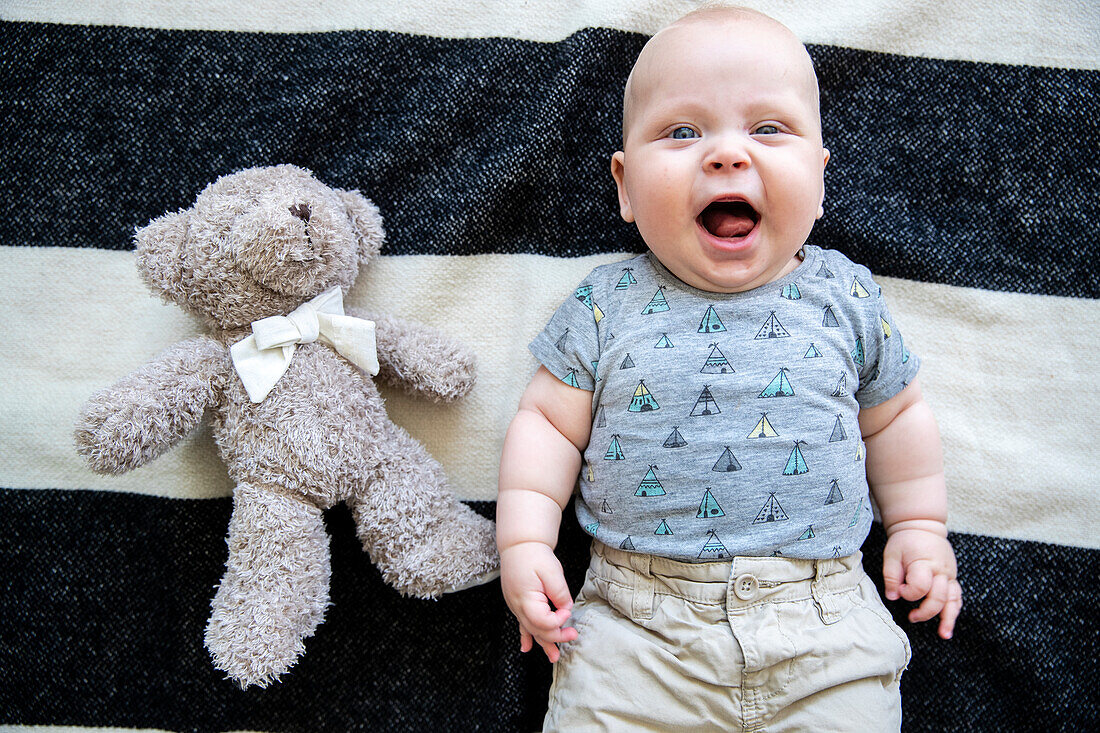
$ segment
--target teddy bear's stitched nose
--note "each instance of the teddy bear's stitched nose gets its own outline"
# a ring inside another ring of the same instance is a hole
[[[301,219],[304,222],[308,222],[311,215],[311,210],[308,204],[303,203],[288,207],[291,214],[296,217]]]

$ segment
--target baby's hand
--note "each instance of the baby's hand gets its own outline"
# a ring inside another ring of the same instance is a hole
[[[925,600],[908,614],[910,622],[921,622],[940,615],[939,634],[944,640],[952,637],[955,622],[962,605],[961,587],[957,580],[957,567],[954,552],[946,537],[928,528],[903,528],[891,528],[884,552],[883,571],[886,597],[890,600],[901,598],[910,601]]]
[[[572,600],[561,565],[549,546],[539,542],[524,542],[504,549],[501,553],[501,578],[503,594],[508,606],[519,621],[521,636],[521,652],[528,652],[536,641],[552,663],[558,661],[560,654],[557,644],[578,638],[576,630],[571,627],[562,627],[571,615]]]

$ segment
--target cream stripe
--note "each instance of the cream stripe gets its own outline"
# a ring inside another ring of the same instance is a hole
[[[106,0],[83,2],[68,0],[7,0],[0,11],[0,19],[163,28],[282,32],[308,32],[347,29],[370,29],[449,37],[504,36],[540,41],[558,41],[580,28],[599,26],[650,34],[699,3],[691,0],[638,3],[634,0],[483,0],[473,3],[443,3],[438,0],[374,0]],[[743,0],[743,4],[761,9],[790,26],[804,41],[907,55],[964,60],[1091,69],[1100,69],[1100,16],[1091,0],[993,0],[962,2],[947,0]]]
[[[921,381],[942,427],[951,493],[951,528],[965,532],[1100,548],[1096,477],[1100,475],[1100,452],[1095,449],[1100,401],[1096,360],[1079,358],[1095,351],[1100,327],[1100,301],[1004,293],[880,278],[908,344],[924,358]],[[0,247],[0,317],[8,325],[9,345],[0,351],[0,373],[6,376],[0,396],[0,487],[119,490],[189,498],[225,496],[232,488],[206,432],[144,467],[122,477],[99,477],[83,468],[71,446],[70,428],[81,401],[175,341],[199,331],[179,309],[152,299],[138,279],[130,253],[91,250]],[[534,364],[525,346],[553,310],[591,268],[620,256],[562,259],[523,255],[489,255],[464,257],[383,257],[363,274],[348,298],[352,304],[408,317],[447,330],[473,347],[480,359],[479,384],[463,403],[443,407],[390,392],[387,403],[392,417],[421,440],[444,465],[458,494],[464,499],[489,500],[495,498],[496,468],[503,435]]]

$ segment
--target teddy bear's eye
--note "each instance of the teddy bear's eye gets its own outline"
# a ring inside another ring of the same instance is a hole
[[[291,214],[296,217],[299,218],[305,222],[309,221],[311,214],[311,210],[308,204],[303,203],[301,204],[293,205],[288,208]]]

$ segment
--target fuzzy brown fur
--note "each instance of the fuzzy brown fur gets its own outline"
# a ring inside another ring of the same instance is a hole
[[[267,685],[294,664],[323,617],[328,600],[330,560],[321,511],[343,500],[351,507],[360,540],[386,581],[405,594],[425,599],[494,577],[498,565],[491,522],[475,514],[450,493],[441,468],[418,442],[390,421],[373,380],[326,345],[316,342],[298,346],[287,371],[262,403],[251,403],[230,359],[229,346],[250,334],[251,321],[288,312],[335,284],[346,294],[361,267],[380,251],[384,235],[377,209],[359,193],[331,189],[293,165],[250,169],[221,178],[201,192],[192,208],[157,218],[135,234],[139,269],[152,290],[203,318],[213,333],[176,344],[142,368],[89,399],[76,426],[76,447],[96,472],[121,473],[143,464],[171,447],[210,413],[218,449],[235,484],[227,569],[212,604],[205,642],[217,666],[242,685]],[[474,382],[475,357],[446,336],[393,318],[349,312],[375,321],[381,381],[441,402],[464,396]]]

